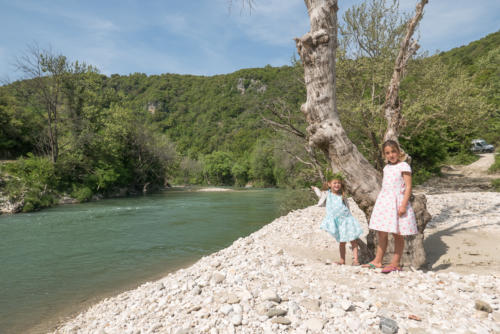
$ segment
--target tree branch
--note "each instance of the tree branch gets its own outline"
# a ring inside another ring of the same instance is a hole
[[[423,15],[423,8],[428,2],[428,0],[420,0],[416,7],[415,16],[408,22],[406,34],[401,44],[399,52],[395,62],[394,68],[391,80],[386,93],[384,106],[387,123],[387,128],[384,137],[384,141],[391,139],[397,142],[401,126],[401,122],[402,118],[401,113],[401,106],[399,98],[399,93],[400,83],[405,71],[409,59],[418,49],[418,43],[412,39],[413,34],[417,26]]]

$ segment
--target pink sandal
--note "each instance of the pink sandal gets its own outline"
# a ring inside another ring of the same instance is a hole
[[[387,274],[391,272],[397,272],[402,271],[402,268],[398,266],[394,266],[390,265],[382,269],[381,273]]]

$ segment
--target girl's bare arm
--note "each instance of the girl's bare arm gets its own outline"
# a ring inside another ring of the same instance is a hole
[[[322,193],[319,188],[315,187],[316,186],[311,186],[311,188],[319,199],[320,197],[321,199]]]
[[[411,173],[407,172],[403,172],[402,174],[406,187],[404,194],[403,201],[402,199],[401,205],[398,209],[398,213],[400,217],[406,213],[406,208],[411,194],[412,188],[412,180]]]

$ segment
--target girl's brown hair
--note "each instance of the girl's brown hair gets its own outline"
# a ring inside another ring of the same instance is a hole
[[[382,145],[382,153],[384,157],[384,151],[386,147],[390,147],[396,150],[399,154],[399,160],[400,162],[405,161],[406,157],[406,155],[401,149],[399,145],[396,141],[392,140],[386,140]]]
[[[328,183],[333,181],[336,180],[340,182],[341,184],[341,194],[343,202],[347,205],[347,197],[344,184],[344,181],[342,177],[337,175],[335,175],[329,179],[329,181],[324,183],[322,189],[322,191],[326,184],[326,188],[324,190],[330,189]]]

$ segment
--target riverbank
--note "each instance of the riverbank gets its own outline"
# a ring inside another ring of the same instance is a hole
[[[446,259],[454,254],[457,245],[448,244],[447,238],[465,232],[479,233],[476,241],[462,242],[457,253],[478,259],[498,254],[497,244],[500,239],[500,193],[457,193],[428,196],[428,207],[434,217],[427,231],[426,247],[434,262],[428,264],[432,270],[425,272],[407,268],[402,272],[383,275],[378,272],[358,267],[331,265],[338,257],[338,246],[332,238],[318,228],[325,208],[312,207],[294,211],[273,221],[248,237],[239,239],[227,248],[203,258],[188,268],[179,270],[157,281],[145,283],[138,288],[104,300],[59,326],[54,333],[134,333],[139,331],[151,333],[209,333],[312,332],[379,332],[379,322],[382,317],[394,320],[399,327],[399,333],[448,332],[491,332],[500,330],[500,294],[499,257],[494,256],[473,266],[467,266],[468,257]],[[354,215],[367,227],[361,211],[351,203]],[[488,234],[495,243],[475,243],[481,240],[481,233]],[[456,273],[458,267],[464,270],[464,274]]]
[[[145,193],[141,193],[125,188],[118,190],[114,193],[107,196],[99,195],[95,195],[88,201],[98,201],[103,199],[118,198],[134,197],[147,194],[159,193],[171,190],[191,190],[199,192],[226,192],[237,191],[233,188],[227,187],[208,187],[194,186],[190,187],[184,186],[171,186],[163,188],[156,187]],[[0,192],[0,215],[5,214],[15,214],[23,212],[24,202],[24,198],[14,201],[11,200]],[[52,206],[44,207],[41,209],[45,209],[50,207],[54,207],[58,205],[73,204],[83,203],[72,197],[67,194],[60,194]]]

